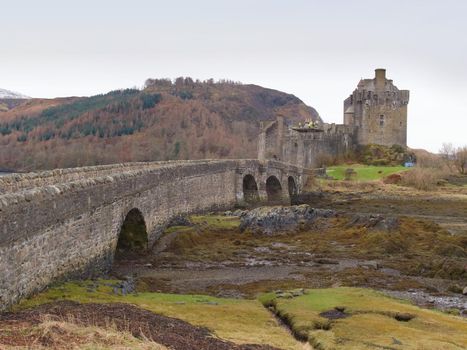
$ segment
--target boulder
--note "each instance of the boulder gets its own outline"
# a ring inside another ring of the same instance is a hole
[[[168,225],[168,227],[177,226],[193,226],[193,224],[188,217],[181,215],[177,215],[171,219]]]
[[[357,214],[352,216],[350,221],[348,225],[349,227],[356,226],[368,228],[376,230],[386,231],[390,231],[395,230],[399,228],[400,222],[398,218],[394,217],[385,217],[381,215],[367,214]]]
[[[300,228],[305,228],[313,223],[318,218],[322,217],[327,218],[335,216],[336,214],[333,210],[321,209],[316,209],[312,208],[308,205],[299,205],[286,207],[282,206],[268,207],[260,207],[250,211],[241,217],[240,229],[243,231],[248,229],[256,233],[271,235],[275,233],[287,231],[294,231]]]

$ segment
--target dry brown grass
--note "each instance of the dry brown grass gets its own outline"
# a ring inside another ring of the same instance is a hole
[[[118,349],[155,350],[166,350],[166,347],[156,343],[143,336],[138,338],[134,337],[128,330],[118,330],[116,326],[111,324],[104,328],[100,327],[80,324],[76,322],[72,318],[54,319],[50,317],[45,317],[38,325],[24,325],[20,326],[16,323],[2,328],[2,338],[7,338],[2,341],[1,349],[7,350],[14,349],[91,349],[95,350]]]
[[[427,168],[417,167],[413,169],[402,174],[402,179],[401,184],[405,186],[413,187],[419,190],[429,191],[435,189],[438,183],[443,177],[447,175],[445,171],[441,169],[437,168]]]

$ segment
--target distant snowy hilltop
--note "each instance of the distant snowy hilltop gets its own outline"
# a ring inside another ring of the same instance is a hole
[[[28,96],[18,93],[3,89],[0,88],[0,99],[31,99]]]

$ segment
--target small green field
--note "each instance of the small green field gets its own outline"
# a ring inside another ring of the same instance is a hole
[[[343,165],[328,167],[327,170],[327,175],[332,177],[337,180],[344,180],[346,170],[350,168],[356,172],[356,176],[353,177],[354,180],[361,181],[369,181],[378,180],[392,174],[407,170],[408,168],[401,166],[372,166],[357,164],[352,164],[350,165]]]

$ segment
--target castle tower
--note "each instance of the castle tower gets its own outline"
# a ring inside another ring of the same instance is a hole
[[[407,146],[407,107],[409,100],[409,90],[399,90],[393,83],[393,81],[386,78],[386,69],[375,69],[375,77],[372,79],[363,79],[358,83],[357,87],[349,97],[344,102],[344,125],[356,126],[357,134],[357,140],[359,144],[378,144],[388,146],[395,144],[403,146]]]

